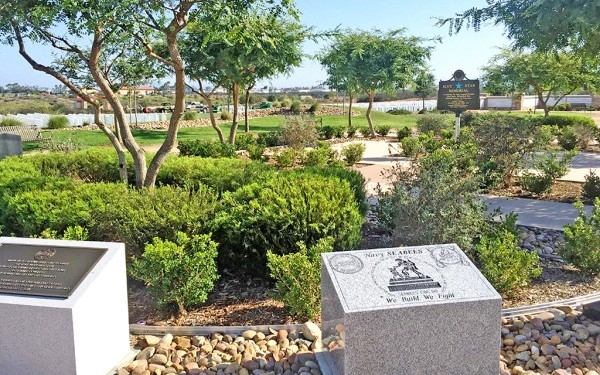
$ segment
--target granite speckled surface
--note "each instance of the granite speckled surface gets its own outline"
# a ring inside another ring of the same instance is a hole
[[[501,298],[457,245],[446,245],[385,249],[322,254],[322,321],[324,338],[335,336],[340,344],[329,352],[340,374],[353,375],[373,373],[407,375],[464,373],[486,375],[497,375],[500,333]]]

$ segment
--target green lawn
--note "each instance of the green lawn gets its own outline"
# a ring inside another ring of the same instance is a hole
[[[56,140],[65,140],[70,138],[86,147],[109,146],[109,142],[105,135],[99,130],[94,131],[86,130],[53,130],[52,137]],[[419,116],[415,114],[407,115],[394,115],[373,111],[372,116],[374,125],[389,125],[393,128],[414,127]],[[252,133],[282,130],[284,122],[283,116],[270,116],[250,120],[250,128]],[[142,130],[132,130],[135,137],[141,146],[161,145],[166,136],[166,131]],[[199,128],[183,128],[179,130],[178,140],[206,139],[216,139],[216,134],[212,127],[201,127]],[[343,115],[329,116],[322,116],[323,125],[347,125],[347,116]],[[359,126],[368,125],[365,115],[366,109],[356,108],[362,115],[353,117],[353,123]],[[590,113],[576,112],[551,112],[551,114],[572,115],[581,115],[590,116]],[[30,151],[37,149],[37,144],[25,144],[24,151]],[[231,125],[224,125],[220,127],[226,137],[230,130]],[[526,112],[512,112],[512,114],[520,116],[529,114]],[[243,133],[243,118],[237,131]],[[538,111],[535,116],[543,116],[543,112]],[[448,114],[448,119],[453,119],[455,114]]]

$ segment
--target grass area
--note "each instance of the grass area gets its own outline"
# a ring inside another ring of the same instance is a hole
[[[70,138],[86,147],[109,146],[109,142],[105,135],[99,130],[55,130],[51,132],[54,140],[62,141]],[[374,111],[372,117],[374,125],[388,125],[396,129],[404,127],[414,128],[419,115],[414,114],[406,115],[395,115]],[[281,130],[284,123],[284,116],[269,116],[250,120],[250,128],[252,133],[256,133]],[[197,128],[183,128],[178,131],[178,140],[209,139],[217,139],[216,132],[210,127],[199,127]],[[141,146],[152,146],[161,144],[166,136],[166,131],[144,130],[132,130],[133,134]],[[323,125],[347,125],[347,115],[328,116],[322,116]],[[369,125],[365,116],[366,110],[361,108],[356,108],[362,115],[353,117],[353,123],[359,126]],[[551,112],[551,114],[574,115],[583,115],[592,117],[589,113],[579,112]],[[24,146],[24,151],[33,151],[39,147],[35,144],[29,143]],[[231,127],[230,125],[222,125],[223,134],[227,137]],[[530,114],[528,112],[510,112],[516,116],[522,116]],[[243,121],[239,125],[238,132],[243,132]],[[454,118],[454,114],[448,114],[449,121]],[[543,116],[543,112],[538,112],[533,116]],[[200,114],[204,118],[209,114]]]

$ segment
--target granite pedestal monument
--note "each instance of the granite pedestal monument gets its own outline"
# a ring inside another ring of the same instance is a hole
[[[4,133],[0,133],[0,160],[1,160],[9,156],[17,156],[22,155],[22,141],[21,136],[12,134]]]
[[[389,375],[473,374],[482,375],[497,375],[500,339],[501,298],[457,245],[429,246],[384,249],[322,254],[322,322],[324,347],[329,347],[329,356],[338,372],[343,375],[384,374]]]
[[[122,360],[129,352],[128,310],[124,244],[111,243],[10,238],[0,237],[0,366],[2,374],[23,375],[77,375],[104,375]]]

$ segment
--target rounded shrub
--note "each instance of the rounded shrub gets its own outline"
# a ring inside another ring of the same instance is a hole
[[[230,121],[232,118],[231,114],[226,110],[223,110],[220,115],[220,119],[224,121]]]
[[[235,192],[224,195],[219,212],[214,220],[215,238],[220,244],[219,254],[224,265],[235,266],[254,272],[265,272],[267,249],[278,255],[295,252],[297,242],[301,241],[309,247],[314,246],[321,238],[330,237],[335,238],[333,246],[336,251],[353,249],[360,242],[363,219],[351,188],[348,183],[337,178],[325,177],[307,173],[296,172],[287,174],[279,174],[264,182],[251,184]]]
[[[342,149],[342,153],[348,166],[352,166],[358,162],[363,158],[366,148],[364,144],[360,143],[354,143],[356,144],[351,144],[347,146]]]
[[[585,182],[583,186],[583,196],[588,199],[592,200],[600,197],[600,177],[592,170],[590,170],[589,174],[585,176]]]
[[[232,158],[236,156],[236,146],[229,143],[209,140],[192,140],[190,141],[180,141],[179,144],[180,155],[185,156],[194,156],[212,158],[217,158],[221,157],[226,158]]]
[[[200,115],[198,112],[192,111],[187,111],[189,112],[185,112],[182,119],[184,121],[193,121],[198,120],[200,119]]]
[[[406,137],[401,140],[402,145],[402,149],[405,156],[413,158],[417,157],[423,150],[423,147],[419,139],[411,137]]]
[[[290,108],[290,109],[293,113],[298,114],[301,112],[301,108],[302,102],[299,100],[295,100],[291,103]]]
[[[559,145],[564,149],[568,151],[574,150],[578,146],[578,141],[577,136],[572,126],[566,126],[561,129],[558,139]]]
[[[403,127],[397,130],[397,137],[398,141],[402,141],[403,139],[411,136],[412,134],[412,130],[408,127]]]
[[[51,116],[48,123],[48,128],[51,129],[62,129],[66,128],[70,126],[69,121],[67,117],[62,115],[57,115],[55,116]]]
[[[160,307],[173,303],[177,305],[180,313],[185,313],[189,308],[206,301],[209,292],[213,290],[215,281],[219,278],[216,267],[217,243],[211,240],[210,235],[193,236],[189,237],[184,233],[178,232],[174,242],[164,241],[159,238],[154,238],[152,243],[147,245],[140,259],[134,258],[131,271],[132,276],[145,282],[151,295]]]
[[[591,215],[587,215],[583,205],[579,200],[575,205],[580,214],[573,224],[564,226],[565,243],[559,250],[559,254],[562,258],[578,267],[586,274],[595,275],[600,273],[600,198],[595,198],[594,205]]]
[[[308,111],[312,114],[314,114],[319,110],[320,106],[320,103],[316,102],[315,102],[309,107]]]
[[[391,125],[385,124],[381,125],[377,125],[375,129],[377,134],[384,137],[387,136],[391,129]]]
[[[427,133],[431,131],[437,136],[441,136],[443,130],[451,127],[451,123],[447,116],[439,114],[428,114],[421,116],[417,119],[417,127],[420,133]]]

